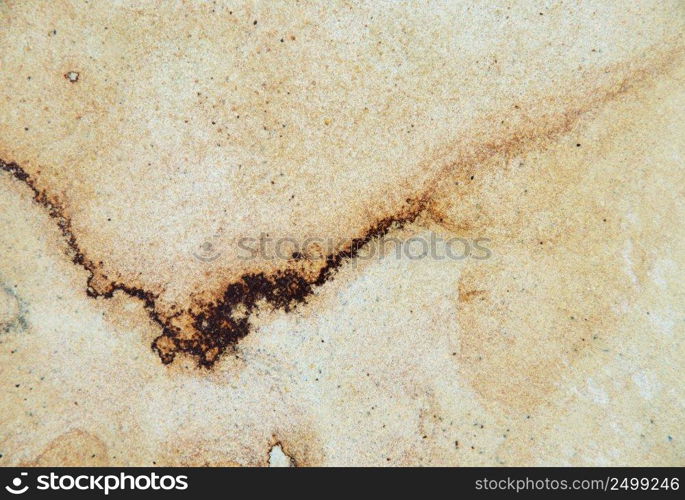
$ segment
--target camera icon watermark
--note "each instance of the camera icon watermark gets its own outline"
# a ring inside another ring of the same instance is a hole
[[[22,486],[23,483],[22,478],[27,476],[29,474],[26,472],[21,472],[19,477],[13,478],[11,485],[5,486],[5,488],[9,493],[17,495],[25,493],[30,487],[27,485]]]
[[[218,258],[222,254],[215,240],[213,239],[209,239],[202,242],[193,252],[194,258],[203,262],[212,262]]]

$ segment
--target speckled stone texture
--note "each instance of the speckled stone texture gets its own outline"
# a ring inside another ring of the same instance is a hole
[[[39,1],[0,2],[0,425],[0,465],[685,465],[685,383],[685,4],[679,0],[632,2],[323,1],[319,2]]]

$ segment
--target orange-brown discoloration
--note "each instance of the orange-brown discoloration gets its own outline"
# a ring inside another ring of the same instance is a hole
[[[101,467],[110,465],[107,447],[97,436],[82,430],[76,429],[65,433],[53,440],[38,457],[29,462],[22,464],[22,466],[49,467],[84,466]]]
[[[632,99],[619,100],[592,112],[593,118],[603,124],[601,132],[593,125],[578,124],[544,139],[547,145],[541,150],[506,149],[483,161],[479,181],[457,174],[443,180],[443,194],[436,196],[432,207],[433,219],[442,227],[460,234],[477,234],[492,239],[497,258],[492,263],[466,270],[460,279],[458,295],[462,333],[460,358],[465,372],[485,400],[519,412],[535,413],[533,409],[545,404],[564,376],[564,367],[577,364],[579,359],[596,357],[607,350],[607,335],[616,330],[622,314],[619,310],[636,300],[635,283],[645,281],[656,256],[634,240],[625,241],[626,222],[604,207],[623,200],[635,200],[643,180],[636,176],[618,183],[595,165],[595,157],[619,163],[622,148],[650,119],[659,100],[645,87],[633,89]],[[664,236],[657,231],[650,236],[652,246]],[[627,257],[631,260],[631,271],[625,271]]]
[[[464,290],[464,284],[460,282],[459,289],[458,298],[460,302],[470,302],[474,300],[486,300],[487,290]]]

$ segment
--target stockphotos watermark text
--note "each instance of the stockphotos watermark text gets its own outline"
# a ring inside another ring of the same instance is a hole
[[[416,236],[406,239],[387,237],[376,238],[371,241],[337,240],[333,238],[313,237],[302,239],[287,237],[274,238],[265,233],[255,237],[244,237],[236,240],[231,244],[221,243],[218,237],[209,238],[193,249],[193,257],[204,262],[211,262],[217,259],[226,251],[236,254],[239,260],[264,260],[268,261],[283,260],[318,260],[342,251],[350,252],[356,261],[389,258],[417,260],[427,258],[434,260],[461,260],[468,259],[485,260],[492,257],[492,251],[489,246],[491,239],[481,237],[473,238],[455,237],[444,239],[431,232],[428,237]]]
[[[17,477],[13,478],[10,484],[5,486],[5,490],[14,495],[21,495],[30,490],[47,491],[87,491],[100,492],[107,496],[111,491],[144,491],[148,490],[159,491],[184,490],[188,489],[188,475],[160,475],[154,472],[138,474],[129,474],[122,472],[118,474],[106,474],[98,475],[94,474],[58,473],[52,472],[35,477],[35,484],[29,485],[28,472],[21,472]]]

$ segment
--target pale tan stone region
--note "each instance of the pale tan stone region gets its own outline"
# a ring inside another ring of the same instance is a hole
[[[0,1],[0,465],[274,465],[685,465],[685,3],[681,0],[627,2],[585,1],[125,1]]]

